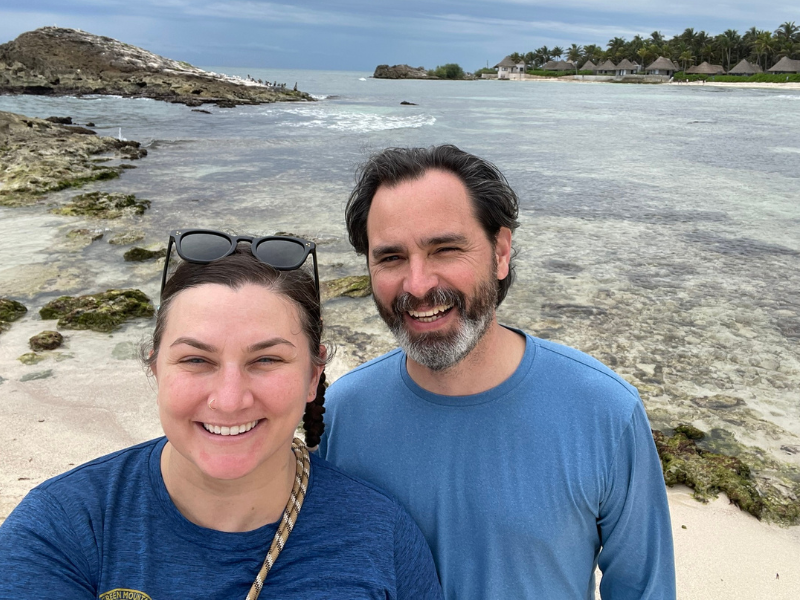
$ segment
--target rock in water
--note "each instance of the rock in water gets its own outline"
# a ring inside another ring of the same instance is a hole
[[[161,258],[166,256],[166,248],[162,248],[155,250],[150,250],[139,247],[134,247],[124,253],[123,257],[125,261],[132,262],[141,262]]]
[[[366,275],[362,276],[349,276],[337,279],[322,282],[322,295],[324,299],[328,299],[343,296],[358,298],[369,296],[372,292],[369,276]]]
[[[8,328],[8,324],[19,319],[27,312],[27,308],[19,302],[5,298],[0,298],[0,333]]]
[[[63,337],[59,332],[55,331],[47,330],[33,336],[29,339],[29,344],[32,350],[37,352],[47,350],[53,350],[61,346],[63,342]]]
[[[40,315],[43,320],[58,319],[58,327],[66,329],[88,329],[100,332],[111,332],[127,320],[135,318],[151,318],[154,314],[154,308],[149,298],[141,290],[131,289],[109,290],[102,293],[77,297],[63,296],[48,303],[40,311]]]
[[[107,37],[99,36],[78,30],[54,27],[44,27],[33,31],[24,33],[14,40],[0,46],[0,93],[12,94],[60,95],[112,94],[127,97],[144,97],[195,106],[207,103],[221,103],[226,106],[269,103],[279,101],[314,101],[308,93],[260,84],[255,81],[207,72],[186,63],[164,58],[148,51]]]
[[[150,205],[150,200],[138,200],[134,194],[127,195],[117,193],[97,192],[92,192],[76,196],[68,203],[63,206],[51,209],[51,213],[69,216],[83,216],[100,219],[113,219],[128,215],[142,215]]]
[[[391,66],[387,65],[378,65],[373,75],[374,78],[391,79],[437,79],[428,76],[427,70],[423,67],[414,68],[404,64]]]

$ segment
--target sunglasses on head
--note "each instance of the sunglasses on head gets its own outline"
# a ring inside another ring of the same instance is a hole
[[[315,243],[304,239],[287,236],[269,236],[259,237],[230,235],[222,232],[203,229],[172,230],[169,240],[162,279],[160,297],[163,293],[168,273],[170,255],[173,243],[180,258],[187,262],[207,264],[232,254],[240,242],[250,242],[252,253],[258,260],[280,271],[289,271],[299,269],[305,262],[310,254],[313,259],[313,271],[318,300],[320,291]]]

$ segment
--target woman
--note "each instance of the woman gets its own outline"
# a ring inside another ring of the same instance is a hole
[[[184,260],[168,280],[165,263],[161,297],[151,348],[144,360],[157,381],[159,414],[166,437],[135,446],[96,460],[46,482],[31,491],[0,528],[0,598],[40,598],[91,599],[255,598],[264,587],[264,598],[442,598],[431,555],[418,529],[398,503],[377,489],[308,454],[303,443],[293,439],[297,425],[303,418],[308,444],[315,447],[322,432],[326,349],[321,343],[322,326],[314,243],[290,237],[242,238],[205,230],[188,230],[171,234],[167,262],[172,244]],[[314,278],[300,268],[311,253],[314,264]]]

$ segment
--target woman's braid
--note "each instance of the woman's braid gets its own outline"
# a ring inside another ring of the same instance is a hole
[[[305,432],[306,444],[310,449],[314,449],[319,443],[324,430],[324,424],[323,415],[325,411],[324,403],[325,399],[325,391],[327,387],[325,372],[323,371],[320,376],[315,399],[311,402],[306,404],[303,420],[303,424]]]

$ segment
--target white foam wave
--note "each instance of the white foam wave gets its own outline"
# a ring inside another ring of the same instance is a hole
[[[436,122],[435,117],[425,114],[399,116],[357,112],[331,112],[309,107],[288,108],[285,112],[297,115],[301,119],[293,122],[284,122],[283,125],[291,127],[328,129],[336,131],[364,133],[378,131],[411,128],[419,128],[432,125]]]

